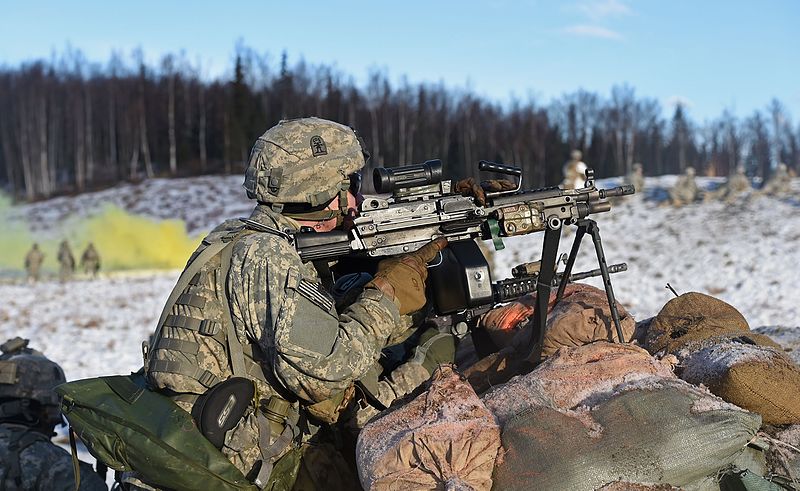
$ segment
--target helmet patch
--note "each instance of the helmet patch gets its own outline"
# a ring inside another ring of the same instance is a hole
[[[321,136],[315,135],[310,140],[310,144],[313,156],[315,157],[328,154],[325,142]]]

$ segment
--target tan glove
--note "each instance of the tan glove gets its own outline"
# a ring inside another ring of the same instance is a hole
[[[479,183],[472,177],[455,182],[454,191],[464,196],[471,196],[475,198],[477,203],[483,207],[486,203],[486,198],[485,193],[490,192],[494,192],[507,191],[516,189],[517,184],[511,181],[504,179],[496,179],[483,181]]]
[[[365,286],[376,288],[393,298],[399,303],[399,310],[401,315],[412,313],[422,308],[426,304],[425,291],[425,282],[428,276],[427,265],[447,244],[447,239],[440,237],[412,253],[383,260],[378,265],[378,270],[374,278]]]

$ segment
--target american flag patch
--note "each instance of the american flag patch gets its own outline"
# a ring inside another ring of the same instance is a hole
[[[298,285],[297,290],[301,295],[325,311],[330,312],[334,306],[334,300],[326,290],[319,284],[308,281],[304,279],[301,279]]]

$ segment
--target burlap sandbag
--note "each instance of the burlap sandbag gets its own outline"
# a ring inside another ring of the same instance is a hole
[[[646,347],[652,354],[664,350],[669,353],[673,353],[691,342],[702,341],[712,337],[734,333],[749,332],[748,324],[744,317],[735,308],[721,300],[698,292],[689,292],[668,301],[650,324],[646,336]]]
[[[525,378],[535,379],[543,388],[545,392],[559,408],[569,409],[607,397],[618,385],[655,376],[670,379],[676,378],[669,363],[655,359],[646,350],[632,345],[601,341],[584,346],[573,348],[566,347],[562,348],[528,375],[515,379],[505,386],[512,385]]]
[[[644,349],[631,345],[600,341],[586,346],[559,349],[555,354],[530,373],[516,377],[504,384],[489,390],[482,397],[487,407],[494,414],[501,426],[510,418],[534,406],[550,406],[562,409],[570,409],[607,398],[617,386],[655,376],[670,379],[676,379],[669,362],[656,360]]]
[[[617,341],[618,337],[613,322],[605,291],[589,285],[581,284],[569,284],[561,301],[555,304],[556,292],[551,293],[548,306],[548,317],[543,343],[542,358],[550,357],[561,346],[581,346],[598,340]],[[525,321],[532,321],[536,298],[536,294],[529,294],[516,301],[492,310],[481,318],[479,326],[487,331],[496,345],[501,348],[512,345],[525,345],[523,338],[530,335],[530,329],[524,329],[519,335],[517,327],[526,327]],[[630,341],[635,331],[635,320],[620,303],[616,304],[625,341]]]
[[[540,405],[534,405],[506,421],[502,433],[504,456],[495,469],[494,478],[495,489],[510,490],[546,489],[551,490],[590,491],[617,482],[682,486],[698,481],[733,463],[755,434],[761,423],[760,417],[729,404],[701,389],[677,379],[653,376],[620,385],[605,399],[591,406],[582,406],[573,411]]]
[[[464,371],[464,375],[477,394],[482,394],[492,388],[507,382],[515,376],[528,373],[533,369],[533,365],[523,360],[519,354],[512,348],[505,348],[479,360]]]
[[[683,350],[679,352],[682,369],[680,373],[681,378],[691,383],[705,385],[715,394],[729,402],[761,415],[765,424],[779,425],[800,423],[800,368],[779,348],[754,344],[752,340],[753,334],[749,334],[736,337],[732,337],[708,347],[692,351]]]
[[[605,291],[588,285],[582,285],[580,290],[565,298],[555,306],[548,317],[547,328],[544,339],[542,353],[543,357],[549,357],[561,347],[580,346],[601,340],[614,341],[619,341]],[[635,320],[621,304],[616,303],[625,342],[630,341],[635,331]]]
[[[500,445],[499,428],[494,418],[472,389],[451,366],[441,366],[422,389],[394,405],[365,426],[359,436],[357,446],[357,461],[361,483],[368,490],[443,489],[474,490],[489,490],[492,485],[491,475]]]

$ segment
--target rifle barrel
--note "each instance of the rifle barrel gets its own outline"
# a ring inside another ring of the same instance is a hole
[[[599,190],[601,199],[616,197],[635,194],[635,187],[632,185],[625,185],[612,188]]]
[[[516,278],[512,278],[496,282],[493,286],[493,294],[496,303],[511,301],[519,298],[529,293],[536,291],[538,275],[531,275],[526,277]],[[571,282],[579,281],[587,278],[601,276],[601,271],[599,268],[590,271],[577,273],[570,275],[569,280]],[[613,274],[627,271],[627,263],[619,263],[607,266],[609,274]],[[554,279],[554,287],[560,283],[562,276],[559,272]]]

